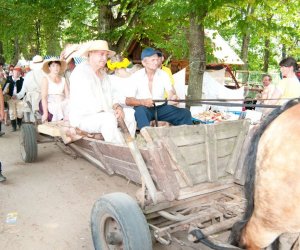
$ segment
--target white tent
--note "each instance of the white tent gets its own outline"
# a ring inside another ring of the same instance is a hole
[[[219,35],[218,31],[205,29],[205,36],[209,38],[213,44],[214,50],[213,48],[213,52],[214,56],[218,59],[218,62],[226,64],[230,64],[243,65],[244,63],[235,52],[223,38]]]

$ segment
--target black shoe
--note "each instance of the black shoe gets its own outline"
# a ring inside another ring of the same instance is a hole
[[[6,181],[6,177],[1,174],[3,173],[0,173],[0,182],[2,182]]]
[[[0,137],[4,135],[5,133],[0,131]]]
[[[12,132],[15,132],[17,127],[17,124],[16,120],[11,120],[12,128]]]

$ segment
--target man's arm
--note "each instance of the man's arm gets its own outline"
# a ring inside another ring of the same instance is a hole
[[[153,100],[151,98],[147,99],[137,99],[133,97],[126,97],[125,104],[129,106],[140,106],[153,107]]]

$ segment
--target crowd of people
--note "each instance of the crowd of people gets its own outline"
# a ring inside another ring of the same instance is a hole
[[[62,53],[60,58],[52,58],[45,60],[37,54],[30,63],[30,71],[26,70],[24,78],[20,66],[9,67],[7,74],[0,63],[0,82],[2,86],[0,94],[0,119],[8,126],[7,111],[14,132],[22,126],[22,121],[34,121],[38,118],[43,122],[67,120],[71,126],[75,128],[90,134],[96,134],[101,133],[105,141],[124,145],[124,139],[118,127],[118,120],[123,118],[132,137],[134,137],[137,130],[149,126],[153,120],[167,122],[173,125],[192,125],[191,112],[187,109],[177,107],[177,96],[174,87],[174,80],[170,69],[162,65],[164,58],[162,52],[152,48],[145,48],[141,54],[141,64],[132,65],[130,61],[114,51],[110,50],[107,42],[103,40],[95,40],[79,45],[68,46]],[[283,79],[276,87],[271,84],[272,79],[270,75],[264,75],[263,82],[265,87],[261,97],[261,103],[268,104],[282,103],[285,98],[300,97],[300,84],[295,74],[297,65],[295,60],[289,57],[280,62],[280,67]],[[86,57],[85,61],[76,66],[74,56]],[[6,179],[1,173],[1,162],[0,164],[0,182]],[[0,122],[0,137],[4,134],[1,130]]]

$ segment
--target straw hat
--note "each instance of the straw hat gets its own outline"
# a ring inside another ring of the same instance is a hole
[[[70,62],[72,58],[81,56],[78,53],[79,48],[80,50],[80,44],[69,44],[62,52],[60,57],[66,61],[68,63]]]
[[[79,54],[82,56],[88,57],[88,52],[93,51],[100,51],[98,50],[108,51],[109,53],[108,57],[109,56],[110,57],[116,54],[117,53],[109,49],[107,41],[103,40],[94,40],[92,41],[86,42],[86,43],[82,45],[79,51]]]
[[[63,74],[66,69],[67,65],[66,61],[53,57],[51,58],[50,58],[44,61],[42,68],[42,69],[46,74],[50,73],[49,64],[51,62],[60,62],[61,64],[60,70],[59,74]]]
[[[37,55],[33,57],[32,61],[31,61],[29,66],[31,70],[41,69],[43,64],[44,58],[39,55]]]

